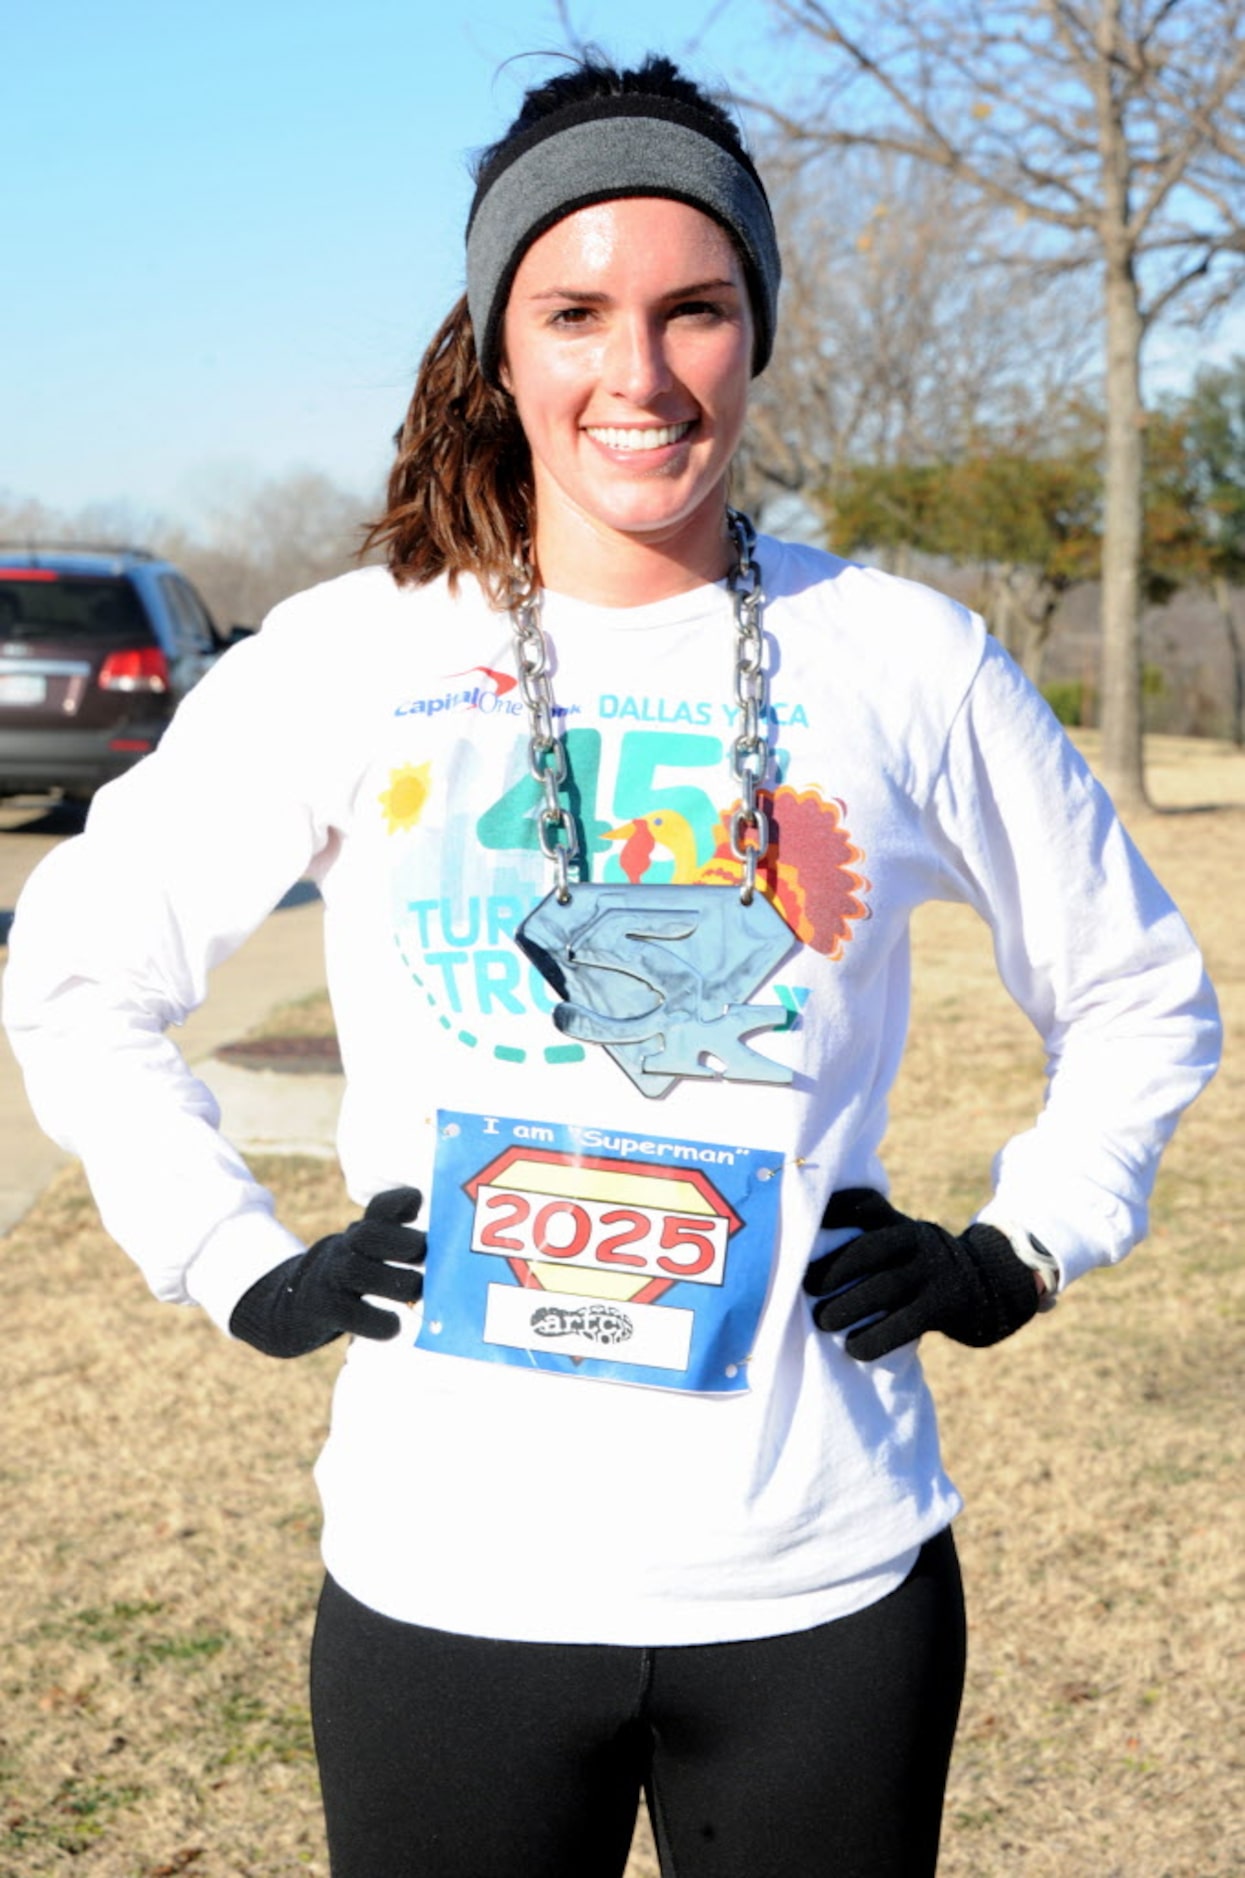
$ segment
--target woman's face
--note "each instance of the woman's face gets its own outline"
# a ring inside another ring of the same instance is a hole
[[[726,472],[744,423],[753,349],[753,321],[737,250],[720,226],[696,209],[670,199],[630,198],[587,207],[566,217],[532,244],[519,266],[505,315],[503,375],[531,448],[535,481],[538,547],[544,579],[557,586],[575,567],[550,567],[551,549],[574,555],[607,537],[616,547],[627,538],[676,552],[703,539],[720,559]]]

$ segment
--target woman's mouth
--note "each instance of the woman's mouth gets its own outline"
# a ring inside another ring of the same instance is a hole
[[[666,447],[680,442],[693,427],[694,419],[679,423],[662,426],[585,426],[586,434],[604,447],[616,450],[638,452]]]

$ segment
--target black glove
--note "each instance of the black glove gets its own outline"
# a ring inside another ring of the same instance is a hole
[[[422,1296],[423,1274],[415,1267],[425,1256],[426,1236],[404,1224],[418,1217],[423,1195],[407,1186],[376,1194],[366,1208],[364,1217],[337,1234],[327,1236],[264,1275],[239,1299],[230,1317],[230,1333],[270,1356],[295,1357],[325,1345],[344,1331],[384,1341],[399,1334],[400,1318],[364,1301],[366,1295],[376,1295],[410,1304]]]
[[[811,1263],[804,1279],[804,1290],[821,1301],[812,1310],[820,1329],[838,1332],[875,1318],[847,1336],[845,1349],[853,1358],[868,1361],[888,1354],[933,1328],[964,1344],[981,1347],[999,1342],[1024,1325],[1037,1311],[1039,1300],[1035,1272],[1018,1257],[1006,1235],[987,1224],[974,1224],[958,1237],[937,1225],[908,1219],[873,1189],[847,1189],[832,1195],[822,1220],[824,1228],[860,1228],[860,1237]]]

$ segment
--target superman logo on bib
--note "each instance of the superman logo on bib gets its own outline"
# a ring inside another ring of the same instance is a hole
[[[737,1393],[748,1388],[747,1367],[769,1282],[776,1236],[782,1155],[763,1150],[442,1110],[429,1227],[423,1314],[416,1342],[423,1350],[600,1380],[710,1393]]]

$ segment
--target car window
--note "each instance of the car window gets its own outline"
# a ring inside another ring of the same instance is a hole
[[[145,610],[132,584],[123,577],[65,575],[50,569],[14,569],[0,566],[0,643],[43,638],[123,638],[135,643],[151,643],[154,637]]]
[[[209,614],[197,594],[187,581],[174,574],[161,574],[159,578],[160,585],[174,623],[179,648],[185,652],[203,651],[213,647],[215,639],[214,628]]]

